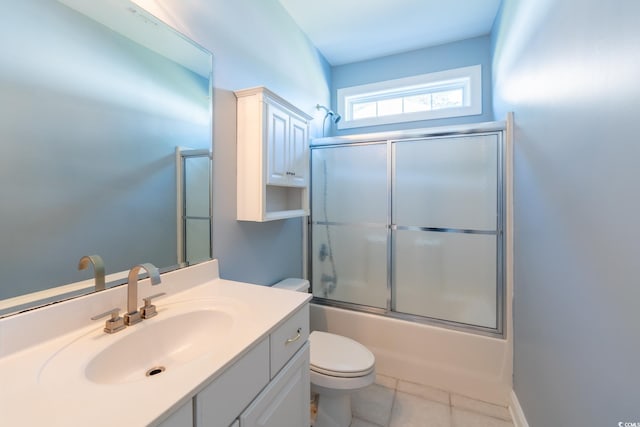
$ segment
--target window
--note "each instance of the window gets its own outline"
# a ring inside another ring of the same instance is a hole
[[[481,73],[481,65],[475,65],[456,69],[363,85],[337,89],[338,112],[345,119],[337,124],[340,129],[366,126],[472,115],[482,114]]]

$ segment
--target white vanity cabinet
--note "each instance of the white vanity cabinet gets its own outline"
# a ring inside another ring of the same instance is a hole
[[[234,92],[237,98],[237,220],[260,222],[308,215],[309,151],[309,121],[311,117],[274,93],[263,87],[258,87]]]
[[[309,332],[309,308],[307,303],[280,324],[269,336],[264,338],[195,396],[195,427],[224,427],[235,426],[238,421],[240,427],[300,427],[309,425],[309,398],[310,392],[309,369],[309,347],[307,343]]]
[[[176,410],[167,418],[158,425],[160,427],[178,427],[193,426],[193,401],[189,399],[189,401]]]
[[[221,375],[195,396],[196,412],[196,418],[195,427],[228,427],[238,416],[242,411],[269,382],[269,339],[265,338],[256,346],[231,366]]]
[[[240,427],[298,427],[310,425],[310,410],[309,345],[307,342],[296,354],[292,359],[276,376],[263,391],[239,417]]]

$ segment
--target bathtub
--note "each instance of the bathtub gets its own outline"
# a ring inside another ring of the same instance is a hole
[[[376,355],[376,373],[402,380],[429,386],[503,406],[508,405],[512,388],[512,350],[511,335],[509,331],[504,339],[479,335],[372,314],[315,304],[311,304],[310,315],[311,329],[330,332],[349,337],[368,347]]]

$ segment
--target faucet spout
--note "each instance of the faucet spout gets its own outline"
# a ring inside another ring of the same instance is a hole
[[[98,255],[92,255],[88,256],[83,256],[79,261],[78,270],[83,270],[87,269],[90,262],[93,266],[94,274],[95,291],[100,291],[105,289],[105,271],[104,262],[102,258]]]
[[[144,269],[148,273],[150,281],[152,285],[157,285],[161,283],[161,281],[158,269],[152,263],[145,263],[134,266],[130,271],[128,277],[127,293],[128,297],[127,306],[127,312],[124,317],[126,325],[134,325],[142,320],[141,313],[137,310],[138,290],[138,276],[140,269]]]

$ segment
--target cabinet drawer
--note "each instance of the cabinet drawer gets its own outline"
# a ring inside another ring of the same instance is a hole
[[[305,304],[304,306],[291,316],[278,328],[270,335],[270,378],[273,378],[285,364],[308,339],[309,331],[309,305]]]
[[[229,368],[196,396],[197,427],[227,427],[231,425],[242,410],[247,406],[269,381],[269,340],[266,338]]]

